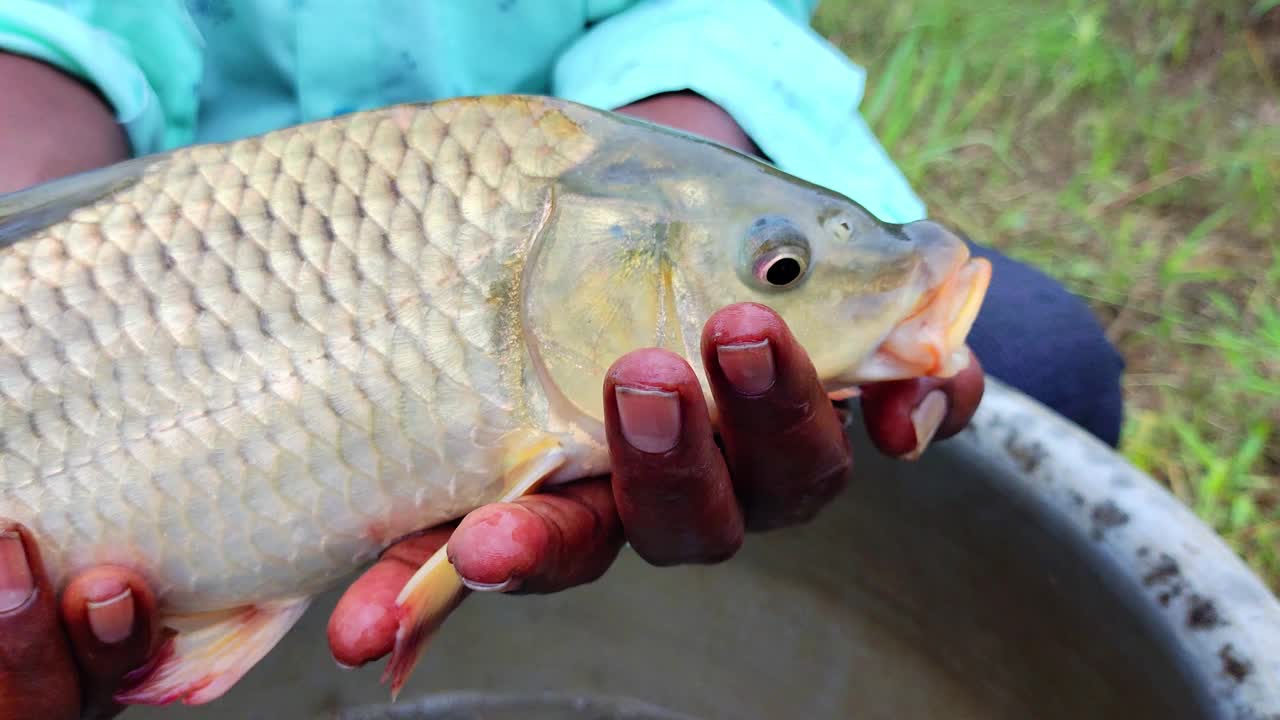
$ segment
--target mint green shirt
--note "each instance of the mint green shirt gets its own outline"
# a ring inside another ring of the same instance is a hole
[[[468,95],[517,92],[553,95],[609,110],[664,91],[693,90],[726,109],[779,168],[852,197],[886,222],[906,222],[924,217],[924,207],[859,114],[865,72],[809,27],[818,0],[0,0],[0,49],[41,59],[96,86],[111,103],[138,156],[186,144],[228,140],[339,114],[393,104]]]

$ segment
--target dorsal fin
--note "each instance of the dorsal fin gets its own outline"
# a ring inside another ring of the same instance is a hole
[[[48,227],[64,219],[75,210],[132,185],[140,178],[148,167],[162,159],[163,155],[149,155],[50,181],[21,190],[0,195],[0,247],[6,247],[37,231]]]

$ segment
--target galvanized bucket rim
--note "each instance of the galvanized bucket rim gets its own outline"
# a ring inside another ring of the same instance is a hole
[[[988,378],[986,392],[972,423],[955,441],[941,444],[937,449],[959,459],[988,466],[1004,492],[1017,494],[1040,508],[1041,513],[1060,521],[1081,545],[1089,545],[1118,594],[1137,598],[1138,607],[1172,640],[1182,662],[1208,695],[1210,703],[1228,718],[1280,718],[1280,601],[1228,543],[1160,483],[1092,435],[1040,403],[994,378]]]

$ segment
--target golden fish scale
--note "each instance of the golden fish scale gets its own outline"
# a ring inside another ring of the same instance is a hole
[[[456,516],[495,497],[510,431],[545,429],[549,411],[540,384],[524,360],[519,318],[519,272],[554,178],[590,154],[594,144],[560,105],[526,98],[451,101],[343,117],[228,143],[178,150],[152,164],[137,183],[4,250],[0,258],[0,511],[34,528],[57,583],[70,571],[104,561],[142,568],[174,612],[222,608],[264,598],[311,593],[357,566],[397,535]]]

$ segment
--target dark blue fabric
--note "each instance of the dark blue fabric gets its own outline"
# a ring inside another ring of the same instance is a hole
[[[987,297],[972,330],[968,343],[988,374],[1028,394],[1078,424],[1113,447],[1118,445],[1123,417],[1121,378],[1125,367],[1123,357],[1107,339],[1096,317],[1083,301],[1045,273],[969,241],[973,254],[991,260],[993,275]]]

